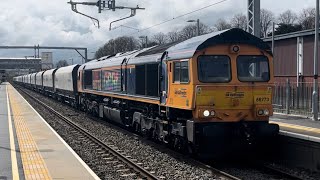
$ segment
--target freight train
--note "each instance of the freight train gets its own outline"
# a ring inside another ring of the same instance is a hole
[[[16,77],[14,81],[59,100],[68,103],[72,106],[107,120],[112,121],[127,127],[141,134],[167,144],[176,149],[207,156],[211,156],[217,152],[237,151],[232,148],[244,144],[264,144],[279,133],[279,125],[269,123],[269,118],[273,113],[272,104],[273,82],[273,57],[269,46],[260,39],[240,29],[235,28],[199,36],[183,41],[127,52],[115,54],[91,61],[81,65],[73,65]]]

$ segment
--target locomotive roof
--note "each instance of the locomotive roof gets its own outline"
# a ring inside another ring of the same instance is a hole
[[[131,58],[137,56],[138,54],[148,50],[152,48],[152,47],[148,48],[145,48],[141,50],[136,50],[119,54],[111,56],[106,56],[101,58],[96,61],[92,62],[92,61],[82,64],[79,68],[79,70],[86,69],[93,69],[110,66],[120,66],[124,59],[130,60]]]
[[[172,46],[173,46],[181,42],[182,41],[177,41],[175,42],[164,44],[157,46],[154,47],[148,50],[137,55],[137,57],[141,56],[145,56],[149,55],[162,53],[166,51],[166,50]]]
[[[117,66],[121,64],[126,57],[128,64],[135,64],[153,62],[157,62],[163,53],[166,52],[169,54],[165,60],[170,60],[191,58],[196,52],[205,48],[219,44],[246,44],[255,46],[261,49],[266,51],[271,55],[271,50],[267,43],[245,31],[237,28],[220,31],[211,33],[191,38],[187,40],[183,41],[179,41],[161,45],[149,48],[122,53],[116,55],[106,56],[94,61],[83,64],[79,69],[93,69],[102,67],[113,66]]]
[[[227,44],[231,43],[236,44],[246,44],[255,46],[261,49],[266,51],[271,54],[271,50],[267,43],[263,42],[260,38],[258,38],[247,32],[241,29],[233,28],[234,29],[229,29],[221,31],[209,33],[201,36],[197,36],[177,44],[167,49],[168,55],[167,61],[168,60],[180,59],[191,58],[195,52],[207,48],[205,47],[213,46],[219,44]]]

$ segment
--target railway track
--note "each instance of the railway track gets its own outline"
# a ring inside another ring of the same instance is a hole
[[[83,142],[87,139],[93,142],[93,147],[95,143],[96,144],[95,148],[103,154],[103,158],[110,163],[113,163],[114,168],[120,168],[124,166],[119,162],[120,160],[123,164],[127,164],[131,169],[136,172],[122,174],[119,176],[124,177],[130,176],[131,177],[135,177],[139,176],[139,178],[144,179],[166,179],[163,177],[157,177],[153,175],[153,174],[142,167],[141,163],[135,163],[136,159],[131,159],[130,156],[125,156],[127,155],[122,154],[120,149],[113,145],[106,144],[101,141],[85,129],[81,127],[70,119],[66,117],[51,107],[29,93],[24,89],[26,88],[16,87],[30,98],[48,110],[53,114],[74,128],[75,130],[70,133],[76,133]],[[189,160],[198,166],[202,166],[206,171],[211,173],[216,179],[229,180],[240,180],[240,179],[227,173],[200,162],[192,159]],[[169,149],[165,149],[165,151],[175,154],[175,156],[180,156],[179,159],[186,158],[181,154],[176,152]],[[136,136],[135,134],[127,130],[122,129],[112,124],[108,124],[131,135]],[[101,120],[94,117],[89,117],[95,121],[99,121],[103,123],[107,123]],[[119,172],[124,172],[125,168],[116,170]],[[158,144],[148,141],[154,146],[158,146]],[[103,152],[103,149],[106,149],[107,153]]]
[[[85,129],[81,127],[73,122],[69,118],[64,116],[60,113],[31,95],[27,92],[21,89],[19,89],[31,98],[38,103],[69,125],[73,130],[69,133],[74,133],[83,141],[90,141],[92,146],[94,147],[109,164],[116,168],[116,171],[120,173],[120,177],[127,178],[143,179],[154,180],[158,180],[160,179],[139,165],[139,163],[134,163],[134,159],[130,159],[130,157],[122,154],[120,149],[113,148],[113,145],[109,145],[104,143],[98,139]]]
[[[131,158],[131,157],[121,153],[121,149],[119,149],[115,146],[111,144],[106,144],[101,141],[85,129],[74,123],[72,120],[58,112],[54,109],[30,94],[23,89],[19,88],[24,93],[36,102],[40,104],[48,110],[53,114],[74,128],[74,130],[70,132],[77,134],[82,141],[88,141],[92,142],[92,146],[100,153],[104,160],[105,160],[113,166],[120,175],[120,177],[129,178],[154,179],[161,179],[165,177],[158,177],[154,176],[152,171],[150,172],[143,167],[141,163],[135,163],[136,160]],[[251,179],[246,177],[239,178],[230,174],[234,173],[228,173],[224,170],[222,171],[210,165],[200,162],[196,160],[192,160],[197,164],[204,167],[212,174],[216,175],[219,179],[230,179],[234,180],[245,179]],[[264,171],[268,171],[278,175],[278,177],[283,177],[286,179],[303,179],[281,170],[279,170],[271,166],[263,165],[259,167]],[[92,117],[90,118],[96,121],[102,121],[102,120]],[[127,134],[128,133],[133,134],[132,132],[125,130]],[[168,151],[173,151],[171,150],[165,150]],[[119,127],[115,127],[119,129]]]
[[[274,180],[278,179],[285,180],[297,180],[314,179],[312,178],[306,178],[306,176],[303,177],[295,175],[295,173],[287,171],[277,167],[273,167],[272,165],[268,165],[264,163],[252,162],[248,161],[250,162],[244,162],[240,164],[238,163],[232,163],[230,162],[224,165],[218,164],[220,165],[216,166],[213,164],[209,165],[219,169],[220,169],[239,178],[240,179],[249,179],[256,180],[265,179]]]
[[[304,180],[304,178],[291,174],[283,170],[278,169],[270,165],[263,164],[262,166],[261,164],[262,168],[263,168],[269,171],[273,171],[274,173],[278,173],[281,177],[285,177],[289,179],[298,180]]]

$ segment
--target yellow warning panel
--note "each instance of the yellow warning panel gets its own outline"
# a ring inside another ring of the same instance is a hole
[[[21,110],[17,101],[12,92],[12,88],[10,88],[8,92],[9,94],[10,103],[12,111],[12,116],[14,120],[14,124],[16,129],[17,137],[20,151],[23,167],[26,180],[43,180],[52,179],[50,175],[46,165],[39,151],[36,143],[28,127],[24,118],[21,114]]]
[[[316,133],[320,134],[320,129],[316,128],[309,127],[298,125],[291,124],[285,123],[274,121],[270,121],[270,123],[275,123],[279,125],[280,127],[284,127],[292,129],[300,130],[302,131]]]

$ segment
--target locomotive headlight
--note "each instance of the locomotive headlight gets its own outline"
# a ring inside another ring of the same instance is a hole
[[[258,115],[261,116],[268,116],[270,113],[268,109],[259,109],[257,112]]]
[[[213,116],[215,116],[215,111],[211,111],[210,115]]]
[[[210,111],[209,110],[205,110],[203,113],[204,116],[207,117],[210,115]]]
[[[263,109],[259,109],[258,111],[258,115],[262,116],[263,114],[264,116],[264,110]]]

